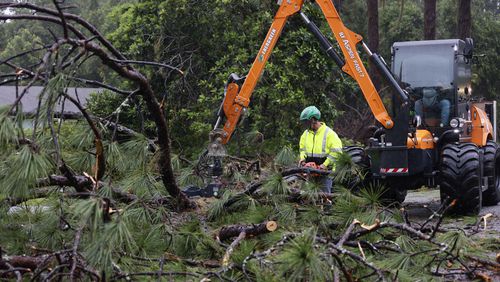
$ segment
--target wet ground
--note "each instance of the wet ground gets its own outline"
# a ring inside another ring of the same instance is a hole
[[[475,242],[485,247],[485,244],[494,246],[488,247],[486,253],[482,253],[482,257],[487,257],[489,261],[496,261],[500,255],[500,203],[495,206],[483,207],[479,215],[473,216],[467,216],[447,215],[442,222],[440,227],[447,230],[461,230],[470,238]],[[441,207],[439,190],[430,190],[425,190],[409,191],[404,203],[403,204],[404,209],[408,212],[409,221],[422,224]],[[487,278],[481,281],[500,281],[500,273],[492,268],[488,270],[483,269],[482,272]],[[465,276],[451,276],[443,281],[472,281]],[[431,224],[433,227],[436,222],[435,218]],[[478,281],[482,279],[477,279],[473,281]]]
[[[494,206],[483,207],[479,215],[473,216],[468,216],[446,215],[440,226],[440,227],[447,230],[461,230],[476,243],[485,247],[489,244],[488,251],[482,255],[488,257],[490,261],[498,261],[500,254],[500,203]],[[439,190],[422,190],[418,191],[409,191],[403,206],[408,213],[410,222],[415,222],[419,224],[423,223],[439,209],[441,205],[440,201]],[[500,272],[494,271],[487,272],[491,280],[485,281],[500,281]],[[461,277],[457,277],[451,281],[464,281]],[[431,224],[433,226],[437,220],[433,220]]]
[[[477,216],[467,216],[463,217],[457,216],[448,216],[444,221],[444,226],[454,226],[469,229],[474,225],[475,228],[477,224],[480,230],[487,231],[488,234],[497,238],[500,238],[500,203],[495,206],[483,207],[479,215]],[[420,221],[425,220],[440,208],[439,190],[430,190],[409,191],[407,196],[403,205],[407,210],[409,214],[410,220]],[[484,216],[486,216],[486,230],[484,223]]]

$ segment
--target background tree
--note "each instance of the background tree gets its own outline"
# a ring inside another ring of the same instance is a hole
[[[459,0],[458,3],[458,16],[457,20],[458,30],[458,37],[462,39],[466,38],[471,37],[472,18],[471,17],[471,0]]]
[[[436,37],[436,0],[425,0],[424,3],[424,39],[429,40],[434,40]]]
[[[370,49],[374,52],[379,53],[379,11],[378,0],[367,0],[368,24],[368,45]],[[376,71],[374,71],[375,66],[372,64],[370,64],[370,73],[373,78],[372,79],[377,89],[379,88],[380,80]]]
[[[151,2],[120,1],[104,0],[95,2],[97,9],[90,9],[91,5],[78,6],[78,12],[90,16],[115,45],[119,47],[130,58],[160,61],[181,68],[186,75],[178,76],[167,70],[154,70],[147,67],[135,66],[152,78],[151,82],[158,99],[165,102],[168,121],[172,129],[172,146],[176,151],[186,155],[195,156],[203,150],[222,96],[224,82],[230,73],[246,74],[263,39],[277,7],[275,3],[262,1],[214,1],[201,4],[190,1],[170,0]],[[251,137],[244,134],[250,132],[255,136],[260,132],[265,138],[258,150],[244,148],[240,153],[254,155],[261,153],[272,155],[285,144],[295,144],[301,130],[293,113],[299,112],[305,106],[313,103],[321,105],[327,121],[346,138],[360,138],[349,130],[342,130],[340,124],[348,124],[361,118],[347,117],[346,113],[356,113],[343,104],[356,100],[354,108],[364,110],[366,105],[355,82],[338,71],[337,67],[325,57],[314,39],[297,18],[293,18],[287,25],[267,68],[255,91],[248,113],[235,134],[229,151],[238,152]],[[400,1],[383,1],[379,13],[379,51],[389,63],[390,49],[395,41],[424,40],[424,1],[405,1],[403,6]],[[473,14],[481,15],[473,19],[472,35],[476,43],[476,54],[495,54],[495,44],[498,10],[496,1],[479,1],[472,3]],[[369,44],[368,23],[368,4],[366,0],[353,0],[342,3],[341,15],[346,25],[352,30],[364,36]],[[457,34],[457,1],[443,0],[437,2],[436,39],[455,38]],[[494,55],[475,66],[474,89],[486,95],[495,95],[498,83],[493,79],[499,72],[494,66]],[[121,116],[120,120],[133,129],[151,136],[154,132],[154,124],[146,120],[143,125],[138,118],[127,118],[133,116],[147,116],[142,105],[133,99],[127,111],[134,114]],[[120,83],[116,76],[91,58],[81,68],[81,77],[116,84]],[[28,23],[19,21],[0,25],[1,37],[10,38],[16,36],[16,31],[27,27]],[[316,7],[307,5],[305,9],[325,33],[329,35],[329,30]],[[44,28],[30,26],[30,30],[45,43],[52,37]],[[109,94],[109,101],[118,106],[121,102],[121,98]],[[0,40],[0,47],[3,51],[9,40]],[[219,44],[229,47],[222,53]],[[103,118],[113,112],[110,106],[110,112],[102,113]],[[291,109],[284,113],[283,108]]]
[[[342,12],[342,8],[343,0],[334,0],[334,4],[336,8],[339,12]]]

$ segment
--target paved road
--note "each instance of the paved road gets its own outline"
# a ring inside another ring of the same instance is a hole
[[[430,216],[432,212],[438,210],[440,206],[439,190],[426,190],[422,191],[409,191],[403,206],[407,209],[411,220],[415,220],[417,221],[424,220]],[[495,206],[483,207],[479,215],[475,219],[479,220],[483,215],[492,214],[487,220],[487,236],[491,236],[500,238],[500,203]],[[474,217],[469,217],[465,218],[461,217],[452,217],[444,222],[448,226],[455,224],[459,227],[463,227],[470,224],[474,221]],[[481,227],[484,227],[484,222],[481,222]]]
[[[409,191],[404,203],[410,205],[427,205],[431,208],[437,209],[440,205],[439,190],[435,190],[415,191]],[[495,205],[497,206],[484,207],[481,211],[480,215],[484,215],[490,213],[492,213],[496,218],[500,217],[500,204]]]

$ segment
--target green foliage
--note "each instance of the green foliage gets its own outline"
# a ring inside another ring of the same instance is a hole
[[[323,187],[322,182],[314,179],[310,179],[309,181],[303,183],[301,187],[301,191],[303,192],[301,196],[305,199],[312,202],[312,203],[316,203],[319,199],[319,195],[318,192],[321,192]]]
[[[88,227],[92,232],[91,234],[95,234],[97,230],[101,227],[103,215],[102,212],[102,200],[98,198],[86,200],[76,202],[73,208],[77,213],[74,213],[75,219],[80,219],[80,225]]]
[[[213,238],[209,237],[206,233],[202,231],[202,227],[199,220],[195,219],[189,221],[179,228],[179,229],[174,235],[169,250],[175,254],[182,257],[194,257],[212,258],[216,256],[221,250]]]
[[[475,45],[475,54],[481,56],[478,64],[473,65],[473,95],[481,96],[493,100],[498,99],[498,93],[500,93],[500,84],[496,78],[498,75],[498,66],[500,63],[500,59],[497,54],[500,50],[499,41],[500,43],[500,19],[498,15],[498,11],[495,13],[486,7],[485,1],[473,1],[472,15],[480,15],[473,18],[472,35]]]
[[[180,186],[184,187],[189,185],[193,185],[199,187],[203,187],[204,183],[202,178],[200,177],[194,172],[193,167],[187,167],[180,169],[180,173],[178,178],[178,182]]]
[[[274,174],[269,177],[268,177],[263,186],[263,191],[271,195],[282,196],[284,195],[288,195],[290,191],[289,185],[285,180],[281,173],[274,173]]]
[[[152,155],[148,148],[149,148],[149,140],[143,135],[139,135],[126,142],[122,144],[122,150],[127,152],[127,157],[124,164],[124,169],[127,170],[140,169],[144,170],[150,167],[149,166]]]
[[[447,244],[448,246],[452,246],[452,248],[456,254],[464,253],[468,253],[469,250],[473,248],[477,247],[476,243],[467,236],[464,232],[460,231],[452,231],[446,233],[439,237],[439,238],[442,242]]]
[[[225,206],[233,194],[228,190],[226,190],[222,195],[220,199],[215,200],[212,204],[208,212],[207,219],[211,221],[221,217],[222,215],[226,213],[226,209]]]
[[[334,181],[337,183],[346,183],[357,178],[361,180],[365,178],[364,172],[360,166],[352,161],[352,159],[348,153],[344,152],[341,152],[337,154],[335,165],[335,170],[333,174]]]
[[[15,124],[12,119],[8,117],[7,112],[10,109],[6,108],[4,108],[0,110],[0,146],[3,152],[5,147],[11,144],[17,144],[18,140],[16,139],[16,135],[17,131],[15,127]]]
[[[103,229],[99,234],[99,236],[95,238],[89,243],[88,248],[85,253],[86,258],[93,267],[98,267],[108,273],[112,273],[113,265],[113,257],[116,252],[129,252],[136,249],[136,245],[131,233],[129,230],[130,223],[128,223],[122,219],[118,219],[106,224]]]
[[[282,205],[277,205],[275,209],[275,216],[273,216],[277,218],[278,222],[286,222],[292,225],[296,224],[297,214],[297,209],[296,205],[292,204],[280,204]]]
[[[366,224],[373,224],[376,218],[377,218],[377,214],[374,212],[378,205],[372,206],[370,203],[370,201],[364,198],[353,194],[349,191],[340,187],[334,202],[333,218],[345,226],[349,225],[356,219]]]
[[[275,165],[283,167],[287,167],[292,165],[296,163],[297,161],[297,153],[295,149],[290,146],[284,146],[278,153],[274,159]]]
[[[361,188],[359,192],[359,196],[366,200],[369,206],[375,207],[379,205],[381,205],[381,201],[383,193],[385,192],[387,188],[379,185],[374,185],[370,183],[368,186]]]
[[[242,264],[243,260],[249,255],[250,255],[252,251],[256,248],[257,242],[254,240],[245,240],[239,245],[237,251],[236,249],[231,257],[232,261],[237,264]]]
[[[322,281],[331,279],[330,275],[329,267],[324,260],[319,257],[315,242],[316,230],[311,228],[309,228],[303,232],[300,236],[292,240],[284,249],[281,255],[277,259],[281,266],[281,275],[289,281],[301,281],[305,280],[312,281]]]
[[[405,1],[403,10],[401,10],[401,3],[397,1],[387,1],[387,3],[380,13],[380,22],[379,26],[380,32],[380,52],[386,59],[390,58],[391,47],[394,42],[402,41],[423,40],[423,12],[421,4],[415,1]],[[420,28],[414,28],[416,27],[422,27]]]
[[[42,47],[43,45],[42,39],[37,34],[33,33],[33,29],[30,27],[22,27],[15,32],[12,37],[5,41],[3,48],[0,48],[0,58],[1,60],[9,58],[19,53]],[[38,51],[36,52],[29,53],[25,56],[19,57],[12,60],[10,62],[17,65],[28,66],[34,65],[39,62],[40,57],[43,53],[43,51]],[[0,71],[3,73],[12,73],[15,71],[4,66],[0,66]]]
[[[28,146],[22,146],[16,153],[9,156],[2,160],[0,164],[0,195],[6,195],[12,197],[26,197],[31,193],[29,188],[33,188],[39,178],[47,177],[54,169],[54,164],[49,156],[42,151],[38,151]]]
[[[137,169],[137,170],[130,171],[128,177],[124,178],[121,182],[123,189],[130,191],[132,191],[136,194],[142,197],[148,196],[150,197],[158,194],[157,186],[159,183],[157,179],[157,175],[153,171]]]
[[[142,120],[145,117],[141,117],[140,112],[145,106],[143,100],[138,96],[133,96],[132,98],[117,94],[108,90],[97,93],[92,93],[87,101],[87,109],[93,114],[99,117],[108,118],[114,122],[126,125],[130,128],[138,132],[142,132],[144,130],[148,130],[148,132],[153,132],[152,121]],[[146,128],[142,128],[143,125]]]

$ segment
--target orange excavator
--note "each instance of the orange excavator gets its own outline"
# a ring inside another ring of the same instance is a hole
[[[340,56],[324,34],[302,11],[304,0],[278,0],[279,8],[263,43],[247,75],[242,77],[232,73],[225,87],[224,99],[218,112],[217,120],[211,133],[208,155],[216,160],[214,170],[220,175],[221,158],[225,153],[224,145],[229,141],[241,117],[249,105],[252,93],[276,44],[289,17],[299,14],[307,27],[318,40],[323,50],[342,70],[357,82],[379,126],[367,148],[351,147],[344,148],[354,162],[366,171],[368,181],[383,184],[387,188],[382,197],[392,202],[403,202],[407,189],[415,189],[423,186],[440,186],[442,201],[454,202],[453,210],[459,213],[477,213],[483,204],[492,205],[500,201],[500,149],[496,143],[496,103],[476,99],[471,97],[471,69],[473,54],[473,44],[471,39],[463,40],[458,39],[394,43],[392,51],[392,71],[381,56],[370,51],[360,35],[348,29],[343,23],[332,0],[312,0],[321,10],[344,56]],[[358,53],[357,45],[361,45],[383,79],[385,86],[391,90],[393,118],[390,116]]]

